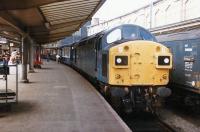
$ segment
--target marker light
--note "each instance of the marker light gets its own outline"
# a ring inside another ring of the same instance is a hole
[[[164,61],[164,63],[167,63],[165,64],[169,63],[169,58],[165,58]]]
[[[122,55],[120,56],[115,56],[115,65],[120,66],[127,66],[128,64],[128,56]]]
[[[122,61],[122,59],[121,58],[117,58],[117,60],[116,60],[119,65]]]

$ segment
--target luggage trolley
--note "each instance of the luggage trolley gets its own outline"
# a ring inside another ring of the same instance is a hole
[[[18,102],[18,67],[17,63],[16,65],[10,65],[4,64],[1,60],[0,63],[0,106],[9,106],[9,109],[11,105],[9,104],[16,103]],[[16,74],[15,79],[16,83],[15,84],[15,88],[10,88],[9,90],[8,86],[8,82],[9,68],[12,68],[10,67],[15,67],[16,69]]]

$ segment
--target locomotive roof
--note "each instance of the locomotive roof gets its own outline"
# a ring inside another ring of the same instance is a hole
[[[131,26],[137,28],[141,28],[146,30],[146,29],[138,25],[130,24],[123,24],[119,26],[117,26],[115,27],[110,29],[104,30],[98,33],[84,38],[79,41],[80,42],[87,40],[91,38],[96,37],[107,34],[108,33],[118,28],[123,28],[129,26]]]
[[[187,31],[176,33],[168,34],[164,35],[160,35],[156,36],[156,39],[160,42],[168,41],[181,40],[195,39],[200,38],[200,29],[197,29],[193,30]]]
[[[118,28],[124,29],[122,28],[129,26],[130,26],[134,27],[138,29],[142,29],[146,30],[146,29],[140,26],[132,24],[124,24],[110,29],[104,30],[96,34],[86,37],[82,39],[78,42],[66,45],[69,46],[73,46],[80,45],[78,44],[84,41],[86,41],[93,38],[102,36],[109,33],[110,32]],[[63,47],[67,46],[65,45],[61,46]],[[139,33],[139,30],[138,31]]]

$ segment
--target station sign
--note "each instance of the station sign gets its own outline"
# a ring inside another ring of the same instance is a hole
[[[10,43],[10,47],[13,47],[14,45],[14,43]]]

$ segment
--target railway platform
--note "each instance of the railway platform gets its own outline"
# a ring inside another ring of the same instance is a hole
[[[11,110],[5,113],[1,112],[0,117],[0,131],[3,132],[70,132],[118,132],[131,131],[126,125],[101,96],[90,83],[86,80],[78,73],[69,67],[64,65],[56,63],[52,61],[43,65],[41,69],[36,69],[34,73],[29,74],[30,83],[19,83],[19,100],[18,104],[13,104]]]

